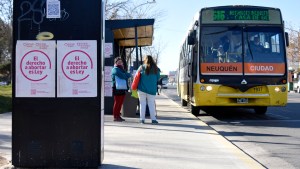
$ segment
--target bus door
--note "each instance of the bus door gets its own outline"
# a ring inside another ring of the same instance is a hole
[[[197,75],[197,67],[198,61],[197,57],[198,59],[197,45],[193,45],[195,46],[191,46],[191,47],[189,55],[190,60],[189,67],[189,94],[190,98],[189,98],[191,102],[193,102],[194,92],[193,88],[195,81],[196,83]]]
[[[191,102],[193,102],[194,92],[193,88],[194,84],[195,80],[196,82],[195,73],[198,72],[194,69],[197,69],[197,55],[198,57],[197,48],[197,31],[195,30],[191,30],[188,37],[188,47],[187,51],[188,61],[188,78],[189,76],[188,85],[188,96],[189,96],[188,100]]]

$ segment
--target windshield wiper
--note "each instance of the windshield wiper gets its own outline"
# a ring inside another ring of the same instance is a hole
[[[249,52],[251,56],[252,60],[254,59],[253,56],[252,50],[251,50],[249,38],[248,33],[248,31],[246,31],[247,40],[247,44],[249,51]]]

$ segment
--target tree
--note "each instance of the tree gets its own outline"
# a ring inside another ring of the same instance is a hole
[[[1,0],[0,3],[0,78],[6,80],[6,81],[10,81],[11,77],[11,68],[12,38],[12,18],[13,0]]]
[[[13,1],[11,0],[1,0],[0,3],[0,64],[6,62],[10,61],[11,57],[12,45],[12,11]]]
[[[164,48],[165,48],[165,43],[164,45],[160,39],[158,43],[156,44],[158,45],[152,46],[150,46],[144,47],[144,53],[148,54],[152,56],[156,62],[156,63],[160,63],[159,62],[160,55]]]
[[[1,0],[0,3],[0,18],[6,23],[10,24],[12,23],[12,19],[13,5],[13,0]]]
[[[0,82],[4,77],[5,81],[10,81],[11,67],[11,62],[7,62],[9,63],[0,64]]]
[[[6,23],[1,19],[0,20],[0,64],[5,62],[10,61],[11,55],[12,45],[11,47],[12,39],[12,30],[10,25]]]
[[[287,49],[287,56],[289,64],[289,67],[291,67],[298,72],[300,60],[300,55],[299,51],[300,47],[300,32],[295,29],[291,26],[289,26],[285,28],[288,31],[289,35],[289,45]]]
[[[120,10],[124,8],[125,5],[126,7],[127,2],[128,4],[130,0],[127,0],[118,2],[114,2],[110,0],[105,1],[106,5],[105,3],[105,9],[106,19],[109,20],[119,19],[120,18],[119,13]]]
[[[107,20],[122,19],[129,19],[154,18],[159,20],[159,19],[162,15],[164,12],[161,10],[155,10],[155,0],[150,1],[140,0],[120,0],[122,1],[114,0],[107,0],[106,3],[105,7],[106,17]]]

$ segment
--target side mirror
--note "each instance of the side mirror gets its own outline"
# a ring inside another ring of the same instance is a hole
[[[285,34],[286,45],[288,48],[289,45],[289,35],[286,31]]]
[[[188,37],[188,45],[194,45],[195,43],[195,42],[196,36],[195,38],[196,34],[196,31],[194,30],[190,30]]]

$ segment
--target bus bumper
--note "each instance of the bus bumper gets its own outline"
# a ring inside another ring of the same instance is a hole
[[[244,92],[239,91],[241,90],[236,89],[226,86],[217,85],[195,84],[194,87],[194,95],[193,100],[194,102],[194,106],[243,106],[247,107],[252,106],[285,106],[287,103],[287,85],[276,85],[260,86],[251,88]]]

